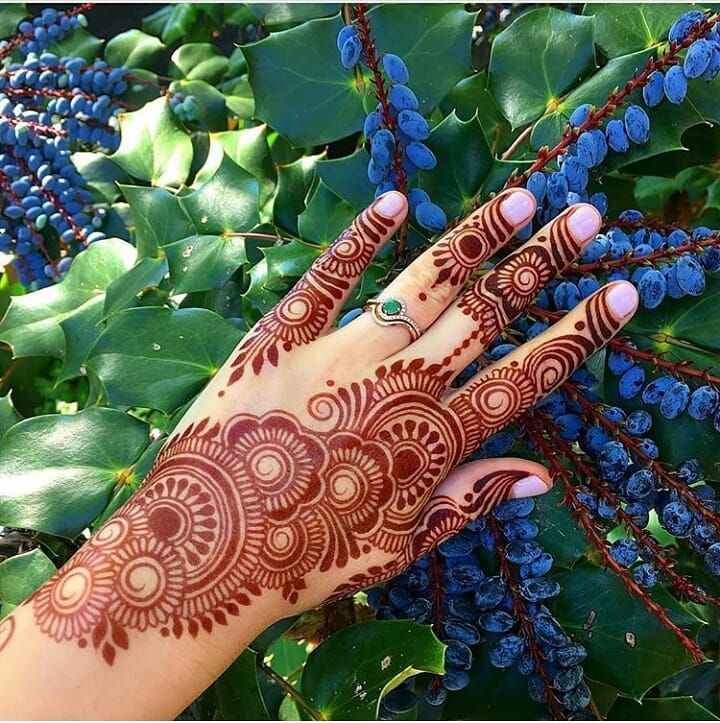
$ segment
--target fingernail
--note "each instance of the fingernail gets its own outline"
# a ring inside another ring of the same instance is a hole
[[[396,191],[389,191],[381,196],[375,203],[375,210],[386,216],[393,217],[397,216],[405,209],[406,203],[404,195]]]
[[[638,294],[633,285],[629,283],[619,283],[612,286],[608,294],[608,303],[612,311],[617,318],[623,319],[631,315],[635,312],[638,304]]]
[[[587,205],[582,205],[572,212],[568,221],[568,224],[572,233],[576,240],[581,242],[595,237],[601,226],[601,218],[599,212],[591,206]]]
[[[522,191],[516,191],[508,195],[506,199],[502,202],[500,208],[503,215],[509,222],[516,226],[523,224],[531,217],[535,210],[535,205],[529,193]]]
[[[510,491],[510,498],[521,498],[544,494],[549,488],[545,481],[536,475],[532,475],[516,481]]]

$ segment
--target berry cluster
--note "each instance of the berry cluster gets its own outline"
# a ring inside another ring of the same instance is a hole
[[[385,53],[379,60],[364,9],[357,6],[357,24],[344,25],[336,38],[341,62],[346,69],[354,68],[360,62],[372,72],[378,104],[365,118],[363,133],[369,142],[370,159],[368,165],[368,178],[376,187],[376,196],[391,190],[399,190],[407,195],[411,212],[420,226],[433,233],[441,231],[447,226],[447,219],[442,209],[431,201],[427,193],[419,188],[408,189],[408,180],[420,170],[430,170],[436,166],[437,160],[431,150],[423,143],[430,135],[429,124],[419,111],[419,100],[408,86],[409,72],[403,60],[395,54]]]
[[[198,121],[200,113],[200,105],[197,99],[191,95],[186,95],[180,92],[174,92],[169,97],[170,104],[173,111],[180,121],[184,123],[193,123]]]
[[[35,19],[21,23],[17,35],[0,46],[0,57],[9,57],[0,70],[0,188],[4,201],[0,223],[0,250],[15,255],[13,264],[21,283],[32,289],[61,279],[69,268],[73,253],[104,236],[101,230],[106,214],[103,208],[90,208],[91,196],[71,159],[71,152],[78,148],[115,150],[119,143],[117,114],[126,106],[118,99],[127,89],[128,70],[124,68],[112,68],[99,59],[90,64],[78,57],[60,57],[48,48],[83,22],[82,6],[68,12],[46,9]]]

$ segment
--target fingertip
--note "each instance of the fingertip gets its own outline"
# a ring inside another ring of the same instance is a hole
[[[513,484],[509,494],[509,499],[517,499],[545,494],[552,486],[552,481],[548,478],[533,474],[520,479]]]
[[[568,225],[574,237],[580,244],[591,240],[596,236],[602,225],[602,217],[597,209],[591,204],[581,203],[571,207],[568,221]]]
[[[523,227],[531,219],[535,212],[536,208],[536,201],[533,195],[525,189],[513,189],[506,194],[501,202],[500,207],[501,212],[507,221],[517,228]]]
[[[610,285],[607,295],[607,302],[614,316],[620,321],[625,321],[632,317],[637,309],[639,304],[639,296],[635,287],[632,283],[625,281],[619,281]]]
[[[386,217],[398,220],[405,217],[407,210],[407,200],[404,194],[397,191],[388,191],[380,196],[375,202],[373,208],[378,212]]]

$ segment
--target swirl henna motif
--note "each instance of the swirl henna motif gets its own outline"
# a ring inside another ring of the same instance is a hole
[[[345,230],[325,253],[319,256],[292,291],[255,325],[243,341],[235,358],[230,362],[231,372],[228,384],[232,384],[241,378],[248,367],[258,375],[266,362],[277,367],[280,354],[309,343],[318,337],[332,319],[332,312],[363,270],[367,267],[379,244],[393,224],[392,220],[381,215],[374,207],[370,207],[357,218],[351,227]]]

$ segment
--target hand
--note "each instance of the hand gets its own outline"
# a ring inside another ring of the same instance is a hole
[[[536,205],[527,190],[502,193],[450,232],[415,261],[382,292],[382,300],[400,299],[422,334],[416,339],[409,323],[384,325],[369,311],[338,331],[332,325],[367,264],[402,222],[407,211],[404,196],[393,192],[378,199],[315,263],[283,301],[256,325],[189,411],[163,449],[141,491],[89,541],[56,578],[37,593],[32,602],[36,622],[47,636],[97,648],[109,664],[131,643],[129,633],[151,630],[179,638],[222,625],[262,598],[269,620],[384,580],[503,499],[543,493],[552,484],[544,467],[522,459],[472,461],[457,467],[486,438],[501,429],[559,385],[580,364],[619,330],[637,308],[636,292],[627,282],[606,286],[541,335],[481,371],[458,389],[450,384],[599,230],[601,218],[592,205],[574,205],[519,249],[468,286],[476,269],[531,219]]]

